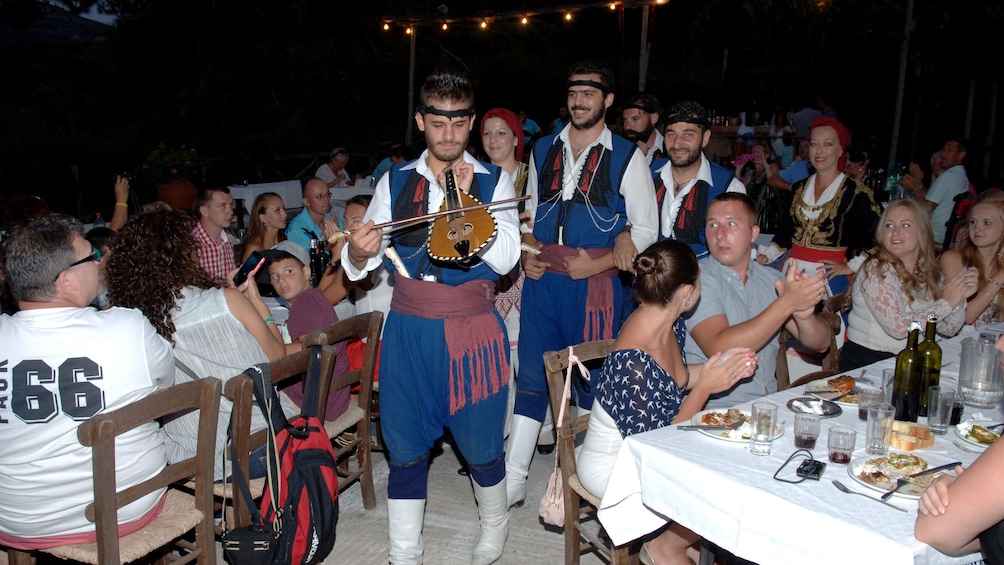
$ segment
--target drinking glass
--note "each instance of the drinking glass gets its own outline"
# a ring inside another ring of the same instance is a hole
[[[805,449],[811,450],[815,448],[821,425],[821,417],[813,414],[800,413],[796,413],[794,424],[794,439],[795,447]]]
[[[773,439],[777,416],[777,405],[767,402],[757,402],[752,405],[750,451],[755,455],[769,455]]]
[[[883,455],[887,454],[891,439],[892,427],[895,411],[893,405],[886,403],[871,403],[867,409],[866,440],[866,453],[874,455]]]
[[[867,420],[867,410],[870,405],[878,403],[888,403],[884,398],[884,391],[876,389],[862,389],[858,396],[858,416],[860,420]]]
[[[850,462],[852,453],[855,447],[857,431],[849,428],[836,426],[829,429],[827,443],[829,462],[836,464],[846,464]]]
[[[951,415],[955,402],[955,393],[954,389],[937,386],[931,386],[928,390],[928,425],[931,429],[931,432],[938,435],[942,435],[946,434],[951,419]]]

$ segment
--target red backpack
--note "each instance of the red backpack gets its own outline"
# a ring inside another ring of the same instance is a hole
[[[269,434],[269,452],[276,455],[269,457],[270,472],[261,503],[261,516],[280,533],[274,563],[285,565],[306,565],[320,563],[331,551],[335,542],[335,529],[338,517],[338,479],[334,453],[322,421],[315,415],[319,394],[321,346],[311,346],[312,353],[308,370],[303,382],[304,396],[301,415],[288,422],[282,411],[266,365],[252,367],[245,372],[253,379],[256,402],[270,421],[275,435]]]

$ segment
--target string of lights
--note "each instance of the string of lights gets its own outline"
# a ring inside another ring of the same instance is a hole
[[[381,26],[384,31],[389,31],[394,27],[403,28],[406,34],[412,34],[416,27],[439,27],[445,31],[455,24],[473,24],[482,29],[487,29],[493,22],[509,20],[516,21],[523,25],[528,25],[531,18],[554,14],[562,14],[565,21],[572,21],[576,13],[584,10],[600,8],[615,10],[621,7],[627,8],[662,5],[670,0],[618,0],[603,2],[585,3],[526,10],[527,9],[501,12],[483,11],[470,15],[458,16],[445,13],[433,16],[420,17],[410,16],[386,16],[382,19]]]

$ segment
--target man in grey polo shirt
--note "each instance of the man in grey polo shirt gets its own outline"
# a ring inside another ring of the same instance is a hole
[[[706,233],[709,255],[700,261],[701,298],[686,320],[688,334],[685,349],[688,363],[704,362],[710,354],[734,347],[748,347],[758,352],[759,364],[753,376],[742,381],[729,391],[711,396],[708,408],[730,407],[777,391],[775,371],[779,332],[784,326],[808,349],[825,352],[830,343],[830,327],[814,313],[815,305],[824,298],[825,276],[822,272],[811,275],[793,267],[784,275],[775,269],[760,265],[751,258],[751,251],[759,233],[753,201],[744,193],[726,192],[715,197],[709,206],[706,222]]]

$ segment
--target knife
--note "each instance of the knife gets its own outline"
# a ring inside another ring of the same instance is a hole
[[[721,430],[723,431],[728,430],[732,430],[737,429],[731,426],[721,425],[679,425],[676,429],[683,430]]]
[[[882,495],[880,499],[885,500],[889,498],[904,486],[912,479],[946,470],[953,469],[962,463],[957,461],[925,470],[902,478],[898,478],[896,487],[892,490]]]

